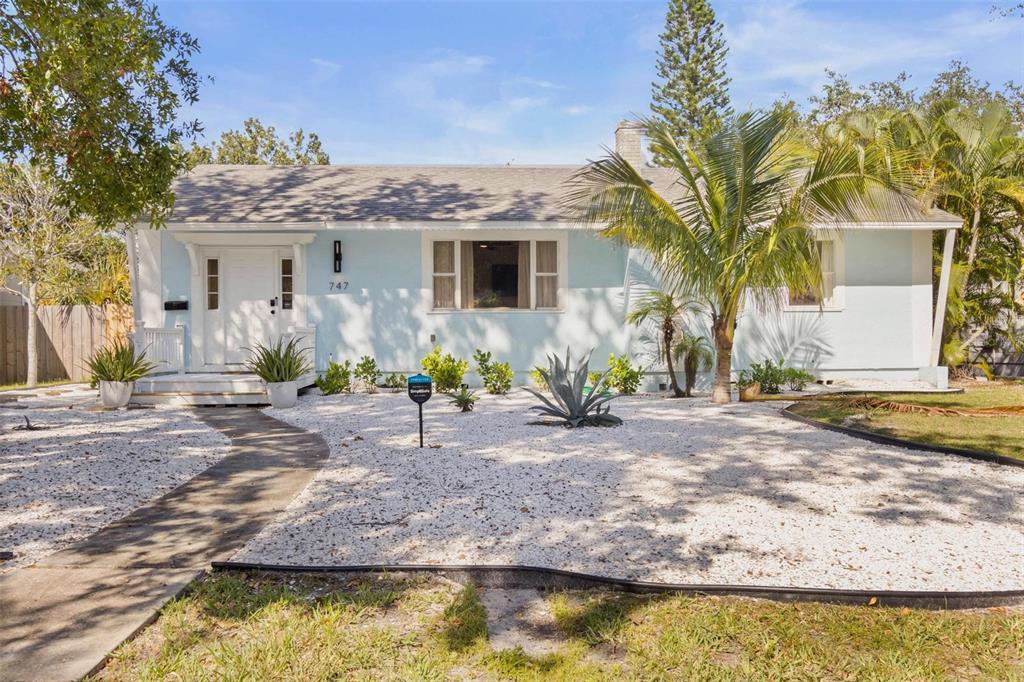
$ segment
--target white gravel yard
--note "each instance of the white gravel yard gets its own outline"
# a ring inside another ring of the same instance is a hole
[[[83,399],[62,397],[31,399],[16,403],[0,403],[0,550],[15,552],[15,559],[0,564],[0,572],[31,564],[110,523],[195,476],[227,454],[230,441],[204,424],[185,409],[153,409],[90,412],[77,406]],[[27,417],[39,430],[14,430]]]
[[[302,397],[296,409],[266,411],[274,417],[322,434],[331,448],[331,460],[291,506],[234,557],[237,561],[325,565],[396,564],[513,564],[552,567],[614,577],[678,583],[720,583],[839,588],[938,590],[995,590],[1024,588],[1024,469],[993,465],[960,457],[881,446],[793,422],[778,415],[779,404],[713,406],[705,399],[625,398],[613,402],[613,412],[626,420],[622,427],[572,430],[538,424],[532,397],[520,391],[508,397],[483,396],[473,413],[460,413],[437,395],[425,407],[428,449],[418,449],[415,405],[403,394]]]

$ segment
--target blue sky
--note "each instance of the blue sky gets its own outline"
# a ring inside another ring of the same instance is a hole
[[[601,154],[601,145],[610,145],[617,120],[647,111],[665,2],[372,2],[193,2],[159,1],[162,17],[199,38],[202,49],[194,64],[214,81],[203,86],[200,103],[189,113],[204,122],[208,140],[252,115],[284,132],[299,127],[319,133],[333,163],[577,163]],[[826,67],[848,74],[854,83],[890,78],[902,70],[913,75],[912,84],[923,87],[952,59],[963,59],[984,79],[998,85],[1008,80],[1024,81],[1024,18],[994,18],[989,7],[1009,0],[881,2],[714,0],[714,7],[726,29],[733,103],[738,109],[765,106],[784,94],[802,102],[822,84]]]

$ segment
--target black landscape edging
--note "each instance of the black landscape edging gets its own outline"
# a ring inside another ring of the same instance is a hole
[[[763,599],[782,602],[816,602],[834,604],[887,607],[906,607],[935,610],[981,608],[1024,604],[1024,589],[1005,591],[937,591],[847,590],[819,588],[731,585],[716,585],[660,583],[613,578],[544,567],[499,565],[382,565],[336,566],[280,565],[228,561],[211,563],[212,571],[226,570],[295,573],[337,573],[348,574],[371,573],[426,573],[437,574],[463,583],[471,582],[485,588],[506,589],[598,589],[643,594],[669,593],[690,596],[733,596]]]
[[[812,418],[790,411],[791,405],[780,410],[782,415],[786,418],[819,428],[836,432],[880,444],[889,445],[914,450],[929,451],[955,455],[1001,465],[1024,468],[1024,460],[1004,456],[988,452],[950,446],[935,445],[909,440],[902,439],[867,430],[833,424]]]

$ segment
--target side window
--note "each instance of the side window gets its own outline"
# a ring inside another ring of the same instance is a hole
[[[219,259],[212,258],[206,260],[207,294],[207,310],[219,310]]]
[[[558,270],[557,241],[537,241],[536,246],[536,264],[535,268],[536,286],[536,309],[553,309],[558,307]]]
[[[834,242],[829,239],[816,242],[822,275],[822,295],[820,299],[811,287],[801,290],[790,290],[788,298],[789,304],[795,306],[815,306],[819,305],[828,306],[833,304],[836,281],[835,248]]]
[[[455,241],[438,241],[433,243],[433,308],[438,309],[455,309],[456,278],[455,265]]]
[[[293,308],[293,259],[286,258],[281,260],[281,309],[288,310]]]

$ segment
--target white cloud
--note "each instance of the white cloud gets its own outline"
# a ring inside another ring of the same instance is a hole
[[[1021,30],[1015,21],[992,21],[987,5],[979,5],[913,22],[896,14],[863,16],[848,11],[841,15],[822,5],[810,6],[802,2],[792,0],[785,2],[759,2],[740,5],[734,13],[738,17],[725,24],[725,37],[730,50],[728,60],[736,99],[784,90],[800,99],[820,88],[827,68],[849,75],[855,84],[871,80],[891,78],[901,71],[929,77],[969,48],[1011,38]],[[737,101],[741,109],[749,102]]]
[[[414,66],[396,81],[396,88],[410,106],[430,111],[440,116],[448,126],[484,134],[496,135],[505,131],[511,119],[520,113],[543,106],[547,102],[546,98],[517,95],[498,94],[488,98],[482,95],[470,100],[466,94],[488,91],[488,79],[493,82],[493,75],[488,70],[493,61],[489,56],[468,55],[455,51],[442,51],[435,59]]]
[[[514,84],[536,87],[537,88],[552,90],[564,90],[565,86],[547,80],[521,76],[515,78],[510,81]]]
[[[563,107],[562,112],[569,116],[580,116],[592,112],[592,107],[580,104],[576,104]]]

